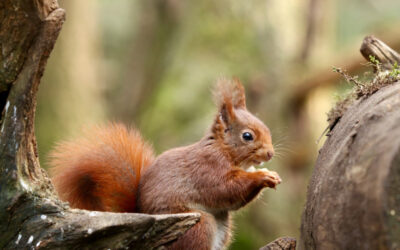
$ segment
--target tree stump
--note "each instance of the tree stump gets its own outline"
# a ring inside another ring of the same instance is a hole
[[[319,154],[308,189],[307,200],[302,220],[300,245],[300,249],[400,249],[400,81],[393,84],[383,87],[376,92],[356,100],[344,113],[338,122],[330,132],[326,141]],[[390,68],[384,58],[396,58],[392,50],[386,50],[382,44],[374,42],[369,44],[375,48],[367,51],[368,43],[365,39],[363,46],[363,55],[367,58],[374,53],[379,53],[377,57],[385,68]],[[392,55],[386,57],[385,52]]]
[[[199,218],[198,214],[153,215],[139,214],[98,212],[70,209],[67,204],[58,200],[47,174],[40,168],[34,132],[34,119],[36,104],[36,93],[46,63],[65,18],[65,11],[59,8],[56,0],[1,0],[0,5],[0,107],[3,111],[1,115],[0,148],[0,249],[103,249],[107,248],[124,249],[131,247],[146,249],[158,248],[174,240],[197,222]]]

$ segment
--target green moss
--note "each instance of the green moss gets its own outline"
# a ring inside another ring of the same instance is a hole
[[[371,95],[383,87],[394,83],[400,80],[400,69],[397,62],[392,66],[392,70],[383,71],[381,66],[381,62],[374,57],[370,56],[370,64],[374,67],[375,71],[375,75],[372,80],[364,81],[360,81],[357,76],[352,76],[348,75],[346,71],[339,68],[333,68],[333,71],[341,74],[344,79],[349,83],[353,85],[353,88],[351,92],[339,100],[332,109],[328,112],[328,121],[330,130],[334,129],[333,128],[353,102],[363,97],[366,97]]]

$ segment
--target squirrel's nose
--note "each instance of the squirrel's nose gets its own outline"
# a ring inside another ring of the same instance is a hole
[[[267,161],[271,159],[272,158],[274,154],[274,150],[272,149],[271,149],[267,151],[266,155],[266,159]]]

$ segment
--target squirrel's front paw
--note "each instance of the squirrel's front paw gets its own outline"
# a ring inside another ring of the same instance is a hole
[[[262,174],[264,178],[264,182],[265,186],[267,186],[271,188],[275,188],[276,186],[282,182],[282,180],[276,171],[271,171],[267,170],[269,169],[263,168],[256,171],[261,174],[260,175]]]

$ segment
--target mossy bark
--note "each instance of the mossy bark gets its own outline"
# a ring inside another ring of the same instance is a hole
[[[109,248],[118,249],[133,247],[152,249],[168,243],[176,238],[197,222],[199,216],[195,214],[167,215],[126,214],[94,212],[72,209],[58,200],[47,174],[40,168],[34,132],[34,119],[36,104],[36,93],[46,63],[65,18],[65,11],[59,8],[56,0],[1,0],[0,5],[0,107],[3,111],[1,115],[0,144],[0,216],[0,249],[24,249],[28,248],[47,249],[94,249]]]

